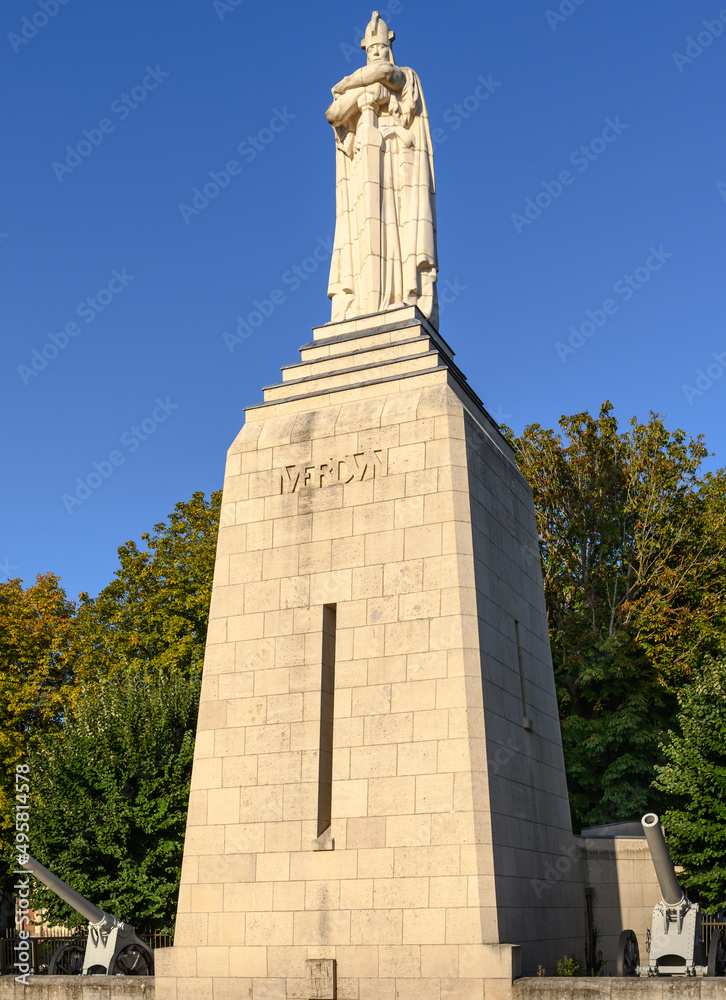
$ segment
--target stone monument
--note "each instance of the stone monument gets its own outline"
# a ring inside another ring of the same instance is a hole
[[[334,100],[325,114],[336,134],[336,228],[329,287],[333,322],[402,305],[416,305],[427,319],[438,326],[436,287],[437,262],[433,152],[427,111],[419,78],[412,69],[396,67],[390,47],[395,35],[375,11],[361,43],[367,54],[367,65],[340,81],[333,89]]]
[[[327,116],[336,134],[336,238],[330,278],[332,321],[315,329],[298,362],[284,367],[282,381],[264,389],[264,401],[246,408],[245,424],[228,452],[174,948],[157,953],[158,1000],[333,998],[352,1000],[483,1000],[509,996],[513,977],[554,963],[585,938],[585,900],[573,847],[532,496],[507,442],[458,367],[437,323],[434,179],[426,108],[418,75],[393,63],[390,28],[374,13],[363,42],[368,64],[337,84]]]

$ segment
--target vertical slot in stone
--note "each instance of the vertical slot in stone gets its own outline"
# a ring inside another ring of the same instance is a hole
[[[319,839],[331,826],[333,744],[335,672],[336,620],[336,605],[327,605],[323,607],[320,722],[317,835]]]
[[[525,730],[532,731],[532,723],[528,713],[523,664],[523,656],[520,635],[520,627],[519,622],[515,619],[515,630],[517,650],[518,668],[519,673],[522,709],[522,725]]]

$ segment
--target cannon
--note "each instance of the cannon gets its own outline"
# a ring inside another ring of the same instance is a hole
[[[55,952],[50,961],[48,975],[153,975],[153,952],[136,934],[134,928],[97,907],[30,856],[26,854],[27,860],[22,863],[23,867],[89,921],[88,936],[85,946],[81,940],[67,943]]]
[[[655,813],[647,813],[641,821],[655,869],[662,897],[654,906],[651,926],[646,935],[647,965],[641,965],[637,938],[632,930],[623,930],[618,943],[617,976],[723,976],[726,971],[726,941],[723,928],[714,929],[707,955],[702,928],[702,915],[699,905],[690,901],[681,888],[665,840],[659,818]]]

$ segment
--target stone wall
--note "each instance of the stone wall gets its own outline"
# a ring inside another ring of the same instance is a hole
[[[598,978],[520,978],[512,984],[512,1000],[677,1000],[680,996],[685,1000],[726,1000],[726,979],[703,978],[684,980],[680,979]],[[153,977],[90,976],[86,977],[48,976],[30,977],[30,986],[15,982],[13,976],[2,976],[0,980],[0,1000],[28,1000],[29,990],[33,991],[33,1000],[155,1000],[155,981]]]
[[[691,979],[665,978],[584,978],[563,978],[525,978],[517,980],[512,986],[512,1000],[678,1000],[724,1000],[726,996],[726,978],[695,978]]]
[[[29,986],[15,981],[14,976],[9,975],[0,977],[0,1000],[28,1000],[32,994],[32,1000],[155,1000],[155,981],[153,977],[115,976],[29,976]]]
[[[619,935],[623,929],[633,929],[638,939],[642,961],[646,961],[645,934],[651,923],[653,906],[660,900],[661,895],[647,843],[644,838],[600,838],[585,837],[574,839],[580,849],[582,878],[585,891],[592,890],[592,920],[597,933],[597,950],[601,951],[605,964],[602,971],[606,976],[615,974],[615,964]]]

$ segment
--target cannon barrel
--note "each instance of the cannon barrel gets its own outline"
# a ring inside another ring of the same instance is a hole
[[[108,916],[104,912],[82,896],[32,857],[27,855],[28,860],[21,863],[24,867],[57,895],[93,924],[97,924]]]
[[[653,813],[648,813],[643,816],[641,821],[654,865],[663,899],[668,906],[676,906],[683,900],[684,894],[679,884],[673,864],[668,851],[659,817]]]

